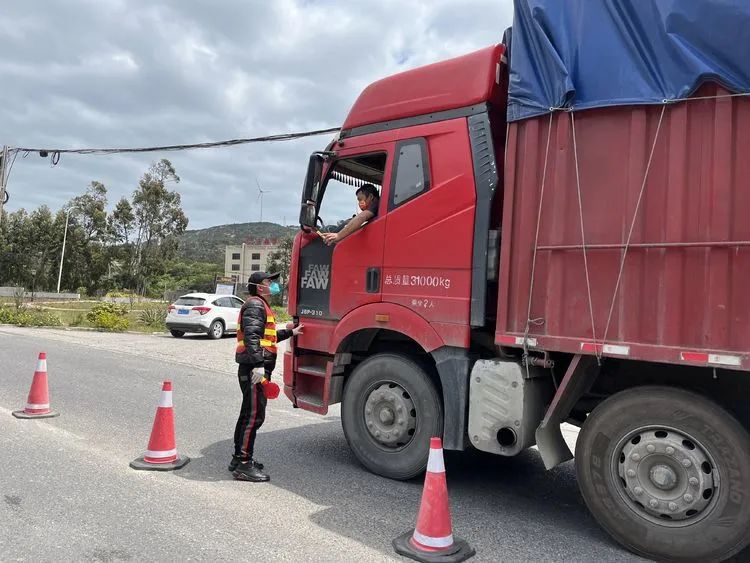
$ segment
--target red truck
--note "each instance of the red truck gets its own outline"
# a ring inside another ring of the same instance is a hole
[[[464,56],[391,76],[367,86],[351,109],[336,140],[311,156],[302,197],[301,230],[294,243],[289,294],[289,312],[307,327],[284,355],[284,391],[296,407],[322,414],[339,402],[344,434],[357,459],[372,472],[395,479],[410,479],[425,470],[430,436],[443,435],[446,450],[476,449],[511,457],[536,444],[547,469],[573,458],[559,427],[566,422],[581,427],[574,461],[580,488],[589,509],[608,532],[633,552],[660,560],[719,561],[739,552],[750,542],[750,377],[750,127],[750,100],[707,81],[689,99],[660,104],[618,105],[575,111],[560,109],[518,120],[509,120],[508,41]],[[323,244],[324,220],[353,211],[355,190],[368,182],[380,190],[379,214],[366,225],[334,246]]]

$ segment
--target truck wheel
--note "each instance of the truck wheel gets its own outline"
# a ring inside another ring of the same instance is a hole
[[[600,404],[585,422],[577,442],[575,463],[580,490],[588,507],[599,522],[616,540],[637,554],[661,561],[684,561],[697,562],[722,561],[741,551],[750,541],[750,436],[734,417],[718,405],[692,392],[669,387],[641,387],[620,392]]]
[[[429,453],[430,437],[442,435],[443,421],[442,405],[436,389],[426,371],[408,357],[387,353],[374,356],[361,363],[348,379],[344,391],[341,412],[343,430],[348,443],[359,461],[371,472],[393,479],[405,480],[414,477],[425,470]]]

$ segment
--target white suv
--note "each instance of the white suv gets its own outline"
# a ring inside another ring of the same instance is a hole
[[[239,311],[245,301],[235,295],[223,295],[200,293],[192,293],[182,296],[169,307],[165,322],[173,337],[180,338],[186,333],[205,333],[212,339],[220,339],[226,332],[237,332]]]

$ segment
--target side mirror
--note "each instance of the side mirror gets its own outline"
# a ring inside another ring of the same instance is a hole
[[[320,193],[322,171],[324,160],[324,155],[320,153],[313,153],[310,158],[302,194],[300,216],[299,221],[301,226],[313,229],[315,228],[317,217],[317,206]]]

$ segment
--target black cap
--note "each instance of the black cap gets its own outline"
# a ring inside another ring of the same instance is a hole
[[[261,284],[265,280],[275,280],[279,278],[280,274],[278,273],[273,274],[269,274],[265,272],[253,272],[249,278],[248,285],[257,285]]]

